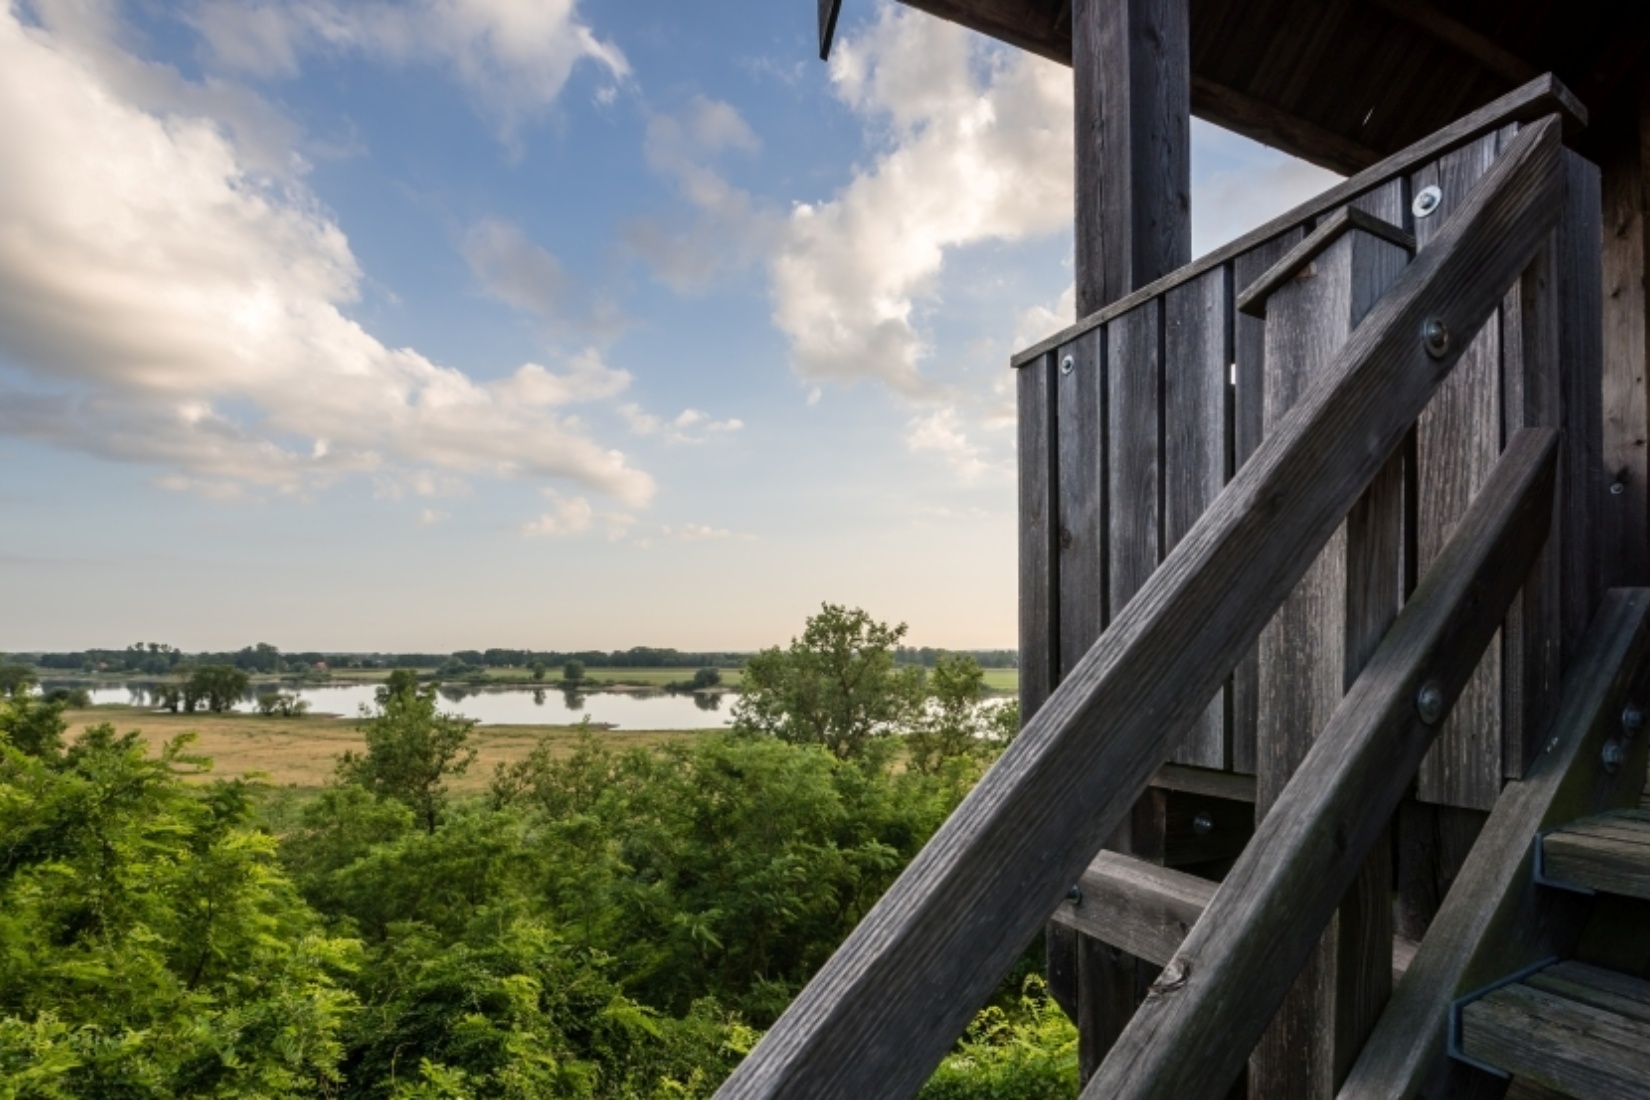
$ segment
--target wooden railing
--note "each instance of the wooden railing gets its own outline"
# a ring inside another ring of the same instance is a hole
[[[1403,443],[1424,410],[1549,238],[1566,190],[1560,119],[1550,115],[1520,130],[1346,338],[1308,381],[1227,483],[1158,561],[1139,561],[1137,591],[1099,590],[1118,609],[1101,634],[1098,613],[1084,650],[1017,739],[718,1092],[723,1097],[899,1097],[915,1093],[1165,760],[1205,718],[1210,703]],[[1332,909],[1374,839],[1370,833],[1437,730],[1542,544],[1554,478],[1552,432],[1514,437],[1457,538],[1438,550],[1426,581],[1368,663],[1297,784],[1285,788],[1264,825],[1272,840],[1248,848],[1244,886],[1217,894],[1211,905],[1238,905],[1239,918],[1217,938],[1205,920],[1171,964],[1163,988],[1182,992],[1129,1032],[1113,1080],[1157,1082],[1208,1057],[1207,1045],[1186,1058],[1177,1038],[1201,1028],[1254,1027],[1205,992],[1223,973],[1267,972],[1246,1009],[1263,1023],[1295,972],[1288,953],[1315,942],[1319,909]],[[1162,316],[1192,279],[1111,317],[1106,342],[1160,344]],[[1279,945],[1275,889],[1304,870],[1320,873],[1325,862],[1335,869],[1311,889],[1311,915]],[[1049,362],[1048,370],[1021,373],[1035,408],[1050,407],[1042,384],[1099,374]],[[1379,796],[1361,811],[1346,784],[1382,769]],[[1048,356],[1098,330],[1092,325],[1035,354]],[[1031,452],[1065,460],[1065,435],[1058,446],[1036,440]],[[1114,468],[1095,470],[1105,484],[1139,488]],[[1239,1042],[1211,1074],[1248,1053]],[[1227,347],[1208,349],[1224,375]],[[1137,314],[1152,318],[1150,328],[1130,333]],[[1074,424],[1073,443],[1100,428]],[[1160,516],[1153,498],[1134,519]],[[1061,623],[1061,644],[1084,636]],[[1331,821],[1327,836],[1312,833],[1312,822]],[[1120,450],[1139,459],[1155,449]],[[1088,1095],[1114,1095],[1096,1083]]]

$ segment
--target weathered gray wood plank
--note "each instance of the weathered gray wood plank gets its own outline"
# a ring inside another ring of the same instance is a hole
[[[1265,437],[1265,325],[1263,319],[1241,314],[1234,317],[1234,344],[1232,369],[1233,475],[1244,466]],[[1252,776],[1257,768],[1258,674],[1258,645],[1234,669],[1231,684],[1231,770]],[[1305,231],[1296,227],[1237,256],[1232,265],[1234,286],[1248,285],[1304,239]]]
[[[1106,592],[1108,563],[1105,382],[1107,367],[1103,354],[1103,330],[1097,330],[1061,349],[1055,356],[1055,412],[1057,448],[1057,508],[1059,660],[1056,681],[1065,676],[1103,631],[1107,616]]]
[[[1467,1006],[1462,1015],[1462,1046],[1467,1055],[1583,1100],[1650,1100],[1650,1023],[1629,1018],[1519,982],[1493,992]]]
[[[975,1011],[1118,824],[1186,729],[1304,572],[1425,405],[1453,360],[1432,361],[1416,339],[1424,317],[1439,316],[1451,327],[1472,332],[1489,316],[1554,221],[1559,183],[1559,123],[1554,118],[1529,127],[1455,216],[1441,238],[1412,263],[1337,357],[1335,365],[1279,426],[960,805],[719,1090],[721,1097],[910,1096],[918,1090]]]
[[[1058,466],[1053,401],[1055,364],[1049,356],[1040,364],[1017,373],[1019,573],[1019,682],[1021,723],[1028,722],[1053,690],[1057,671],[1057,602],[1058,584],[1055,497]]]
[[[1597,168],[1576,154],[1565,152],[1566,190],[1554,245],[1559,351],[1566,450],[1561,496],[1562,541],[1561,596],[1566,661],[1602,593],[1608,555],[1619,552],[1619,541],[1602,521],[1607,484],[1603,462],[1602,365],[1602,276],[1599,178]]]
[[[1555,474],[1556,432],[1533,429],[1515,439],[1451,544],[1446,548],[1256,833],[1084,1095],[1090,1098],[1207,1096],[1232,1076],[1301,968],[1318,949],[1322,932],[1373,848],[1438,727],[1426,720],[1417,701],[1424,690],[1436,690],[1442,711],[1457,698],[1494,633],[1546,530]],[[1302,1019],[1299,1026],[1316,1032],[1318,1044],[1299,1053],[1313,1059],[1333,1043],[1332,1022]],[[1273,1096],[1272,1087],[1255,1066],[1250,1077],[1259,1095]],[[1308,1083],[1333,1095],[1333,1081]],[[1385,964],[1390,981],[1390,933]]]
[[[1522,781],[1511,782],[1498,802],[1459,877],[1338,1096],[1340,1100],[1458,1095],[1475,1074],[1446,1057],[1444,1022],[1452,1000],[1551,956],[1568,954],[1581,933],[1590,905],[1583,895],[1539,887],[1533,882],[1531,849],[1536,832],[1579,816],[1630,804],[1642,783],[1645,738],[1639,738],[1633,758],[1638,775],[1606,774],[1598,764],[1602,743],[1619,732],[1619,717],[1626,703],[1642,698],[1650,648],[1650,590],[1616,590],[1607,597],[1566,675],[1559,709],[1546,744]]]
[[[1253,803],[1255,799],[1255,782],[1253,777],[1229,772],[1167,764],[1151,779],[1152,786],[1167,790],[1198,794],[1231,801]]]
[[[1599,891],[1650,899],[1650,821],[1610,816],[1588,818],[1562,827],[1543,839],[1543,850],[1548,878],[1558,881],[1577,884]]]
[[[1471,342],[1471,347],[1418,422],[1418,498],[1416,538],[1419,570],[1424,573],[1453,531],[1495,461],[1502,441],[1500,327],[1493,318],[1479,333],[1454,333],[1452,338]],[[1424,802],[1488,810],[1499,793],[1503,774],[1501,738],[1501,642],[1485,652],[1482,664],[1418,775],[1418,797]],[[1443,194],[1437,213],[1416,221],[1416,236],[1423,249],[1435,238],[1443,222],[1497,157],[1498,140],[1493,132],[1423,168],[1411,181],[1415,193],[1428,186],[1438,186]]]
[[[1106,432],[1109,598],[1112,617],[1125,607],[1156,569],[1162,554],[1162,443],[1161,302],[1154,300],[1119,318],[1106,328],[1107,357]]]
[[[1527,986],[1650,1024],[1650,983],[1600,967],[1571,960],[1558,962],[1525,979]]]
[[[1054,912],[1053,922],[1110,944],[1159,967],[1168,962],[1215,892],[1217,883],[1118,853],[1101,852],[1080,877],[1081,901],[1064,903]]]
[[[1174,548],[1218,495],[1227,478],[1228,426],[1228,369],[1232,359],[1231,288],[1228,268],[1222,267],[1171,290],[1164,298],[1164,552]],[[1226,722],[1227,705],[1224,686],[1171,758],[1177,763],[1217,769],[1226,767],[1229,755]]]

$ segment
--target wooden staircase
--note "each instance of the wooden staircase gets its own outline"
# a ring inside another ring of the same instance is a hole
[[[1499,987],[1466,1005],[1462,1012],[1461,1053],[1476,1062],[1512,1075],[1525,1085],[1520,1091],[1527,1095],[1562,1095],[1587,1100],[1632,1100],[1650,1097],[1650,983],[1598,967],[1568,960],[1552,964],[1516,982]],[[1531,1082],[1546,1091],[1529,1090]]]

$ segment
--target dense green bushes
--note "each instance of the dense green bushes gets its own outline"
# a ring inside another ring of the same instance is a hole
[[[978,677],[961,664],[935,671],[939,697],[910,713],[909,736],[777,737],[749,728],[648,751],[614,752],[592,734],[560,759],[546,745],[494,775],[485,793],[455,800],[445,782],[469,757],[466,724],[442,716],[410,675],[387,685],[376,713],[363,719],[367,750],[343,760],[333,785],[260,817],[258,787],[211,778],[183,739],[148,751],[139,737],[98,726],[63,749],[60,710],[22,693],[0,701],[0,1097],[592,1098],[708,1096],[961,799],[1003,741],[976,735],[1004,722],[979,708]],[[1017,1100],[1073,1094],[1074,1035],[1023,968],[929,1083],[925,1100]],[[792,667],[777,682],[804,696],[808,687]],[[860,714],[852,700],[835,700],[832,714]]]

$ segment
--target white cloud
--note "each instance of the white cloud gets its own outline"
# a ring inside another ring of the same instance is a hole
[[[744,423],[736,417],[716,421],[700,410],[688,408],[666,423],[661,417],[646,412],[639,405],[633,403],[620,406],[618,410],[634,434],[644,436],[658,436],[670,444],[700,444],[724,437],[743,429]]]
[[[673,223],[650,218],[635,220],[624,227],[625,243],[648,263],[660,279],[680,293],[702,293],[722,274],[747,267],[769,253],[780,227],[780,218],[745,191],[729,183],[711,164],[721,154],[731,151],[751,155],[760,151],[760,142],[734,106],[696,94],[678,113],[651,115],[644,140],[644,154],[652,171],[671,180],[692,209],[691,217]]]
[[[867,30],[838,44],[830,72],[840,98],[885,133],[884,150],[833,199],[795,206],[773,268],[774,323],[791,339],[793,370],[807,381],[875,380],[910,398],[932,397],[939,386],[920,369],[929,349],[919,321],[919,304],[932,297],[948,250],[992,240],[1016,242],[1069,227],[1072,208],[1071,84],[1069,70],[1025,53],[991,48],[952,24],[887,3]]]
[[[498,125],[501,137],[510,142],[521,125],[544,113],[554,103],[577,65],[589,60],[614,81],[628,76],[628,63],[616,45],[599,39],[579,17],[577,0],[411,0],[400,4],[375,0],[205,0],[196,8],[192,19],[220,65],[267,77],[295,75],[308,52],[358,53],[392,65],[430,64],[445,69]]]
[[[147,111],[119,94],[94,54],[65,47],[53,29],[24,25],[10,7],[0,14],[0,161],[8,167],[0,176],[0,432],[114,459],[162,465],[179,485],[249,485],[296,491],[356,472],[394,478],[419,470],[445,477],[483,476],[564,479],[637,505],[651,497],[654,481],[619,452],[599,445],[565,407],[620,393],[630,380],[585,351],[560,371],[529,363],[502,380],[482,382],[406,348],[387,348],[342,312],[357,296],[361,274],[344,233],[299,181],[257,172],[224,128],[197,113]]]
[[[729,529],[713,527],[706,524],[688,523],[678,526],[662,525],[660,531],[665,537],[686,542],[729,539],[734,538],[750,539],[750,536],[739,535]]]
[[[1199,256],[1313,197],[1340,181],[1343,177],[1194,118],[1191,138],[1200,158],[1212,166],[1194,184],[1192,191],[1193,254]]]
[[[421,509],[418,521],[419,526],[424,527],[434,526],[447,521],[451,518],[450,513],[429,508]]]
[[[552,329],[602,340],[609,339],[624,327],[625,319],[612,301],[590,297],[553,254],[531,241],[518,225],[500,220],[488,218],[471,227],[459,246],[473,273],[489,293],[514,307],[531,313],[548,323]]]
[[[945,460],[962,482],[974,483],[992,472],[1002,473],[1008,471],[985,460],[982,447],[969,438],[957,409],[947,406],[925,415],[914,418],[907,423],[905,440],[907,448],[914,453],[931,452]]]
[[[519,529],[524,536],[534,538],[565,538],[583,535],[599,527],[610,541],[617,541],[623,538],[635,522],[635,517],[625,513],[611,512],[598,512],[583,495],[570,497],[552,489],[546,489],[542,493],[550,503],[550,510],[543,513],[536,519],[522,525]]]

